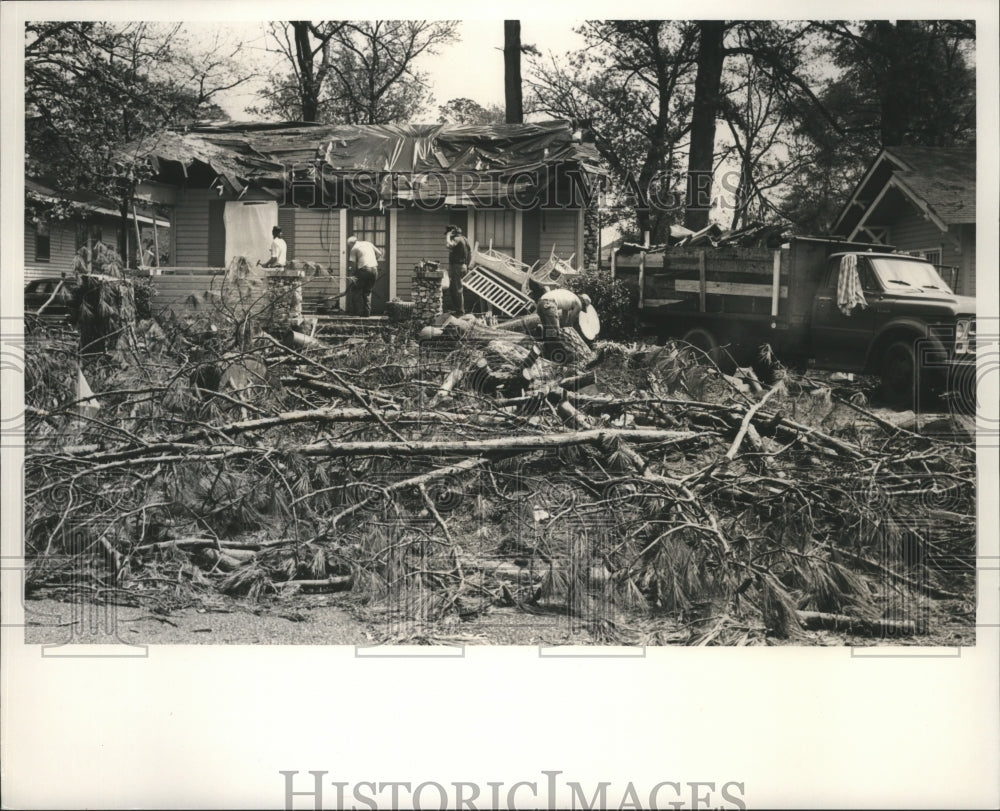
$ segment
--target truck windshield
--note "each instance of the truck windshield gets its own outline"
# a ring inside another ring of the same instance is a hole
[[[888,290],[901,289],[908,287],[952,292],[948,286],[937,272],[933,265],[923,260],[915,259],[880,257],[872,257],[871,262],[880,280]]]

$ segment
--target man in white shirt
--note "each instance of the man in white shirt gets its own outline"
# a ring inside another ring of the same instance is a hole
[[[372,243],[358,239],[352,235],[347,242],[349,254],[349,261],[354,263],[356,283],[362,298],[362,316],[371,316],[371,293],[378,276],[378,261],[383,258],[383,252]]]
[[[286,265],[287,247],[286,243],[281,237],[281,228],[276,226],[272,228],[272,242],[270,248],[270,257],[267,262],[262,266],[266,267],[282,268]]]

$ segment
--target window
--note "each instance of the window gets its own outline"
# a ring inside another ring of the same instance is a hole
[[[102,229],[100,225],[78,223],[77,227],[76,244],[77,251],[82,247],[88,247],[92,248],[98,243],[102,241]]]
[[[857,264],[858,276],[863,292],[880,292],[882,288],[879,284],[875,273],[867,257],[858,257]],[[826,286],[835,292],[839,285],[841,258],[837,256],[830,259],[827,272]]]
[[[493,244],[491,249],[515,257],[515,232],[516,212],[512,210],[476,210],[475,214],[473,238],[484,251]]]
[[[930,263],[934,265],[942,265],[942,252],[940,248],[935,249],[919,250],[912,252],[917,256],[923,258]]]
[[[39,222],[35,228],[35,242],[34,257],[36,262],[50,262],[50,250],[51,244],[49,227],[47,223]]]
[[[387,254],[388,215],[382,213],[373,215],[352,214],[350,233],[361,240],[370,242]]]

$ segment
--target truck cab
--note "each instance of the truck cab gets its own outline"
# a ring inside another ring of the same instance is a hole
[[[724,370],[737,365],[753,365],[766,343],[774,355],[789,365],[815,364],[819,368],[879,375],[885,400],[902,406],[922,389],[960,388],[964,399],[975,368],[975,299],[956,295],[930,262],[893,251],[893,247],[821,237],[794,236],[777,249],[724,245],[688,248],[627,245],[612,258],[613,273],[637,292],[639,322],[657,337],[679,337],[714,360]],[[841,279],[849,296],[841,302]]]
[[[864,303],[846,310],[838,305],[838,291],[847,253],[831,254],[815,296],[808,332],[810,353],[820,368],[877,374],[882,378],[883,393],[895,401],[913,393],[915,386],[937,388],[947,383],[947,371],[957,363],[974,362],[975,300],[955,294],[931,264],[922,259],[901,254],[865,252],[853,254]]]

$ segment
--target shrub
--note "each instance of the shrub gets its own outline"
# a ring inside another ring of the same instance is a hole
[[[605,340],[626,341],[631,340],[637,332],[637,294],[620,280],[613,277],[609,270],[601,271],[585,271],[576,276],[566,277],[567,286],[577,294],[588,294],[599,315],[601,323],[600,337]]]
[[[152,299],[155,292],[155,288],[152,280],[148,277],[135,277],[131,279],[133,287],[136,312],[138,319],[147,319],[152,318]]]

